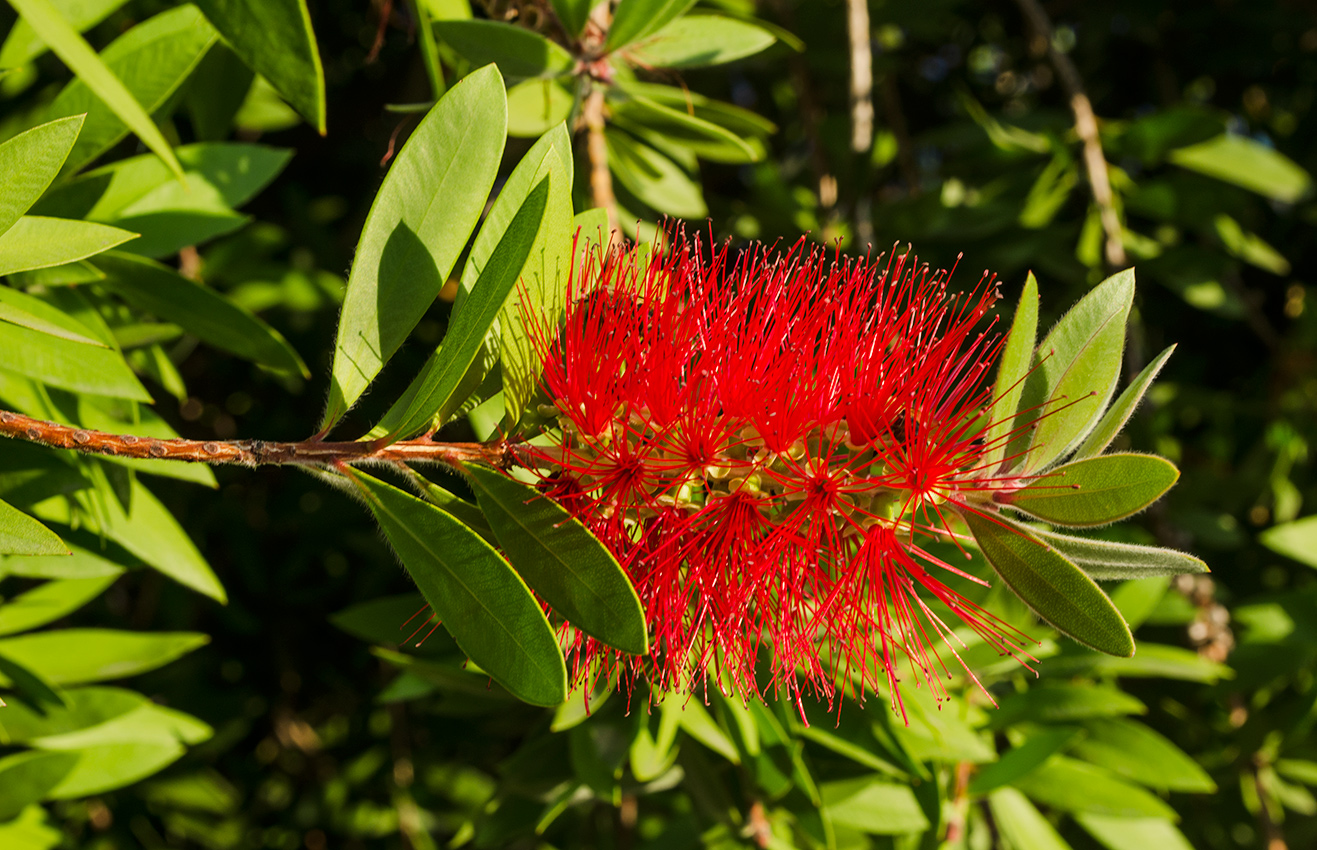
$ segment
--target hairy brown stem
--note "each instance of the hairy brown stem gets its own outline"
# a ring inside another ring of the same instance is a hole
[[[1096,117],[1076,67],[1069,57],[1054,47],[1053,29],[1049,18],[1038,0],[1015,0],[1037,35],[1045,40],[1048,56],[1068,97],[1075,120],[1075,128],[1083,146],[1083,156],[1087,174],[1106,238],[1105,253],[1108,264],[1113,267],[1122,267],[1127,263],[1119,216],[1115,208],[1107,164],[1101,144]]]
[[[425,437],[385,444],[380,441],[322,442],[314,439],[298,442],[270,442],[258,440],[222,440],[154,439],[74,427],[37,419],[9,411],[0,411],[0,435],[54,448],[69,449],[83,453],[146,459],[170,460],[208,464],[325,466],[374,462],[441,463],[453,466],[468,462],[478,462],[505,469],[524,464],[515,444],[503,441],[490,443],[440,443]]]

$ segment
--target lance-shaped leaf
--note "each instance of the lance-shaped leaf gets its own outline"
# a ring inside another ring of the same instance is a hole
[[[295,109],[323,135],[326,131],[324,75],[310,18],[305,0],[198,0],[198,4],[235,52],[251,68],[268,80]]]
[[[1208,566],[1201,560],[1189,554],[1170,549],[1075,537],[1051,532],[1035,531],[1040,539],[1059,551],[1095,580],[1120,580],[1210,572]]]
[[[615,50],[660,30],[683,14],[694,4],[694,0],[620,0],[615,9],[606,42],[606,49]]]
[[[754,24],[719,15],[700,15],[692,14],[677,19],[645,40],[628,48],[625,53],[628,59],[642,67],[666,67],[677,68],[710,66],[730,62],[758,53],[773,44],[777,39],[772,33]]]
[[[4,502],[0,500],[0,554],[37,555],[67,555],[70,551],[60,538],[36,520]]]
[[[10,821],[17,817],[26,807],[43,799],[77,764],[77,755],[72,753],[26,751],[11,754],[0,759],[0,821]]]
[[[441,290],[483,209],[499,165],[506,136],[506,98],[497,68],[485,67],[465,77],[433,107],[407,141],[389,171],[367,218],[350,274],[337,336],[329,400],[321,428],[331,427],[358,398],[414,328]]]
[[[42,55],[49,49],[47,44],[41,39],[27,22],[20,18],[13,26],[0,47],[0,69],[12,69],[24,65]],[[127,0],[52,0],[52,4],[66,21],[78,32],[85,32],[125,4]]]
[[[1000,515],[984,516],[966,508],[962,514],[986,558],[1015,594],[1042,619],[1064,634],[1089,647],[1113,655],[1128,657],[1134,655],[1135,647],[1130,630],[1114,605],[1097,584],[1074,564],[1044,542],[1029,529]]]
[[[1090,527],[1108,524],[1143,510],[1163,495],[1180,476],[1176,467],[1165,459],[1157,456],[1121,453],[1100,456],[1063,465],[1039,477],[1026,487],[1014,492],[998,494],[996,501],[1053,524],[1076,527]]]
[[[570,73],[577,61],[567,50],[544,36],[525,28],[501,22],[485,20],[442,20],[434,22],[434,27],[439,36],[460,54],[475,65],[496,64],[501,73],[512,80],[555,77]]]
[[[588,19],[590,11],[595,4],[592,0],[552,0],[552,6],[564,29],[571,37],[578,38]]]
[[[0,323],[0,369],[28,377],[62,389],[147,402],[152,398],[127,365],[118,351],[71,341],[15,324]]]
[[[470,295],[456,312],[440,349],[432,355],[399,402],[385,416],[380,425],[392,439],[419,432],[436,421],[441,425],[480,382],[468,380],[469,369],[481,351],[485,337],[516,284],[538,235],[549,197],[551,176],[546,176],[529,194],[491,255]],[[470,387],[466,393],[458,392],[462,387]]]
[[[1313,567],[1317,569],[1317,516],[1310,516],[1299,520],[1274,526],[1262,533],[1259,541],[1273,551]]]
[[[1121,431],[1168,359],[1177,346],[1173,345],[1164,350],[1150,363],[1140,373],[1114,402],[1074,454],[1071,460],[1079,460],[1101,454]]]
[[[62,629],[44,631],[0,639],[0,654],[26,667],[39,671],[53,684],[64,685],[128,677],[155,669],[209,642],[209,636],[188,632],[160,632],[144,633],[105,629]],[[0,685],[8,684],[7,679],[0,679]]]
[[[0,235],[8,230],[40,197],[58,173],[74,144],[86,116],[77,115],[44,124],[13,137],[0,145]]]
[[[648,652],[647,631],[643,607],[625,572],[610,551],[574,516],[535,488],[487,467],[472,464],[466,466],[482,509],[509,560],[531,587],[556,611],[576,627],[607,644],[628,653],[642,655]]]
[[[495,549],[445,511],[357,470],[348,470],[390,542],[428,602],[461,649],[492,678],[522,700],[537,705],[554,706],[566,699],[566,665],[546,616],[522,580]]]
[[[51,581],[13,597],[0,606],[0,636],[36,628],[66,615],[79,608],[98,595],[117,579],[117,575],[109,576]]]
[[[1007,446],[1017,442],[1011,434],[1032,361],[1037,329],[1037,319],[1039,298],[1036,279],[1031,271],[1027,277],[1014,318],[1000,357],[990,413],[992,422],[985,434],[986,454],[983,465],[990,469],[1001,463],[1007,453]],[[1025,439],[1019,439],[1021,451],[1024,447]],[[1027,435],[1014,435],[1022,438]]]
[[[668,106],[639,94],[610,99],[611,117],[614,123],[638,135],[658,133],[663,142],[679,145],[703,158],[720,162],[741,163],[761,160],[764,154],[762,146],[754,146],[740,135],[684,110]]]
[[[116,252],[97,258],[97,266],[108,275],[100,284],[134,306],[180,326],[205,342],[279,372],[310,377],[310,372],[294,349],[274,328],[214,290],[186,278],[172,269],[148,259]]]
[[[118,118],[129,128],[181,178],[182,170],[167,141],[148,113],[102,57],[96,54],[81,36],[62,16],[49,0],[10,0],[11,4],[35,31],[76,75],[83,84],[111,109]]]
[[[1035,357],[1036,367],[1026,382],[1020,411],[1015,424],[1019,426],[1037,421],[1023,466],[1026,471],[1042,469],[1074,448],[1092,430],[1113,394],[1119,374],[1125,339],[1125,324],[1134,295],[1134,272],[1126,269],[1100,284],[1061,318],[1038,347]]]
[[[37,216],[23,216],[0,237],[0,275],[49,267],[77,261],[102,252],[135,238],[138,234],[118,228],[92,222]]]
[[[989,804],[994,821],[1003,837],[1010,841],[1010,846],[1022,850],[1070,850],[1069,846],[1056,831],[1054,826],[1033,805],[1023,794],[1013,788],[1006,787],[993,792],[989,797]]]

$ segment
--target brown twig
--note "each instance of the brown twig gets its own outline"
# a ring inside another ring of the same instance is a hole
[[[145,459],[170,460],[218,465],[233,464],[249,466],[276,465],[326,466],[377,462],[440,463],[455,466],[468,462],[478,462],[505,469],[524,464],[516,444],[504,441],[489,443],[440,443],[425,437],[385,444],[381,441],[323,442],[314,439],[300,442],[270,442],[258,440],[221,440],[155,439],[73,427],[0,410],[0,435],[53,448],[69,449],[83,453]]]
[[[593,205],[604,209],[607,213],[610,232],[614,234],[620,233],[618,210],[612,182],[605,132],[606,121],[604,111],[605,88],[599,82],[592,82],[589,94],[585,98],[582,109],[582,118],[587,130],[587,150],[592,198]]]
[[[872,244],[874,237],[868,173],[869,153],[873,143],[874,125],[872,53],[870,39],[870,21],[868,11],[868,0],[847,0],[847,18],[850,53],[850,87],[851,145],[860,179],[856,180],[857,190],[854,206],[855,242],[860,247]]]
[[[1068,97],[1075,120],[1075,128],[1083,146],[1083,156],[1087,174],[1106,238],[1105,251],[1107,263],[1114,268],[1123,267],[1127,261],[1123,243],[1121,222],[1115,207],[1107,165],[1101,144],[1096,117],[1076,67],[1067,55],[1056,49],[1050,19],[1037,0],[1015,0],[1038,37],[1045,40],[1048,56]]]

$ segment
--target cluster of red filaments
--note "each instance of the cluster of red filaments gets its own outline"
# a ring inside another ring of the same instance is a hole
[[[651,631],[651,655],[627,657],[566,626],[562,632],[579,681],[616,672],[643,676],[665,691],[690,691],[703,682],[740,695],[782,688],[797,693],[802,680],[830,698],[838,681],[886,689],[898,703],[897,680],[904,669],[940,693],[949,673],[936,645],[943,642],[953,655],[965,644],[948,619],[955,618],[1002,653],[1018,655],[1024,638],[935,577],[934,570],[972,578],[926,551],[927,539],[956,540],[947,507],[997,486],[986,463],[990,392],[983,387],[999,343],[983,333],[987,313],[999,295],[989,277],[968,293],[948,293],[945,273],[931,273],[907,252],[877,264],[806,249],[803,240],[782,256],[764,248],[735,253],[726,245],[706,251],[696,242],[590,259],[573,275],[564,325],[540,336],[545,385],[562,438],[536,455],[545,490],[577,515],[617,555],[639,593]]]

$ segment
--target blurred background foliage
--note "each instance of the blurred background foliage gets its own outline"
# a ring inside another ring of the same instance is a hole
[[[151,235],[136,248],[264,318],[301,357],[228,349],[179,320],[106,300],[79,307],[57,295],[74,271],[13,273],[7,283],[69,314],[99,313],[156,400],[150,427],[195,438],[303,439],[325,398],[338,302],[357,238],[388,161],[423,109],[472,67],[498,60],[510,90],[510,139],[503,176],[542,131],[567,118],[576,130],[576,210],[599,206],[628,232],[648,236],[665,214],[721,237],[791,244],[800,235],[856,253],[907,244],[966,286],[991,269],[1012,307],[1029,269],[1040,278],[1045,323],[1117,267],[1136,265],[1139,287],[1125,371],[1132,377],[1166,344],[1180,346],[1123,439],[1176,461],[1184,478],[1168,498],[1115,534],[1193,551],[1212,566],[1212,576],[1125,583],[1112,593],[1141,640],[1135,660],[1117,663],[1055,640],[1003,595],[987,602],[1043,639],[1039,680],[983,654],[974,663],[1001,708],[963,686],[941,707],[915,691],[907,727],[879,695],[858,704],[745,706],[714,694],[649,710],[645,693],[548,710],[526,707],[464,670],[443,632],[410,649],[398,627],[420,604],[363,510],[305,475],[269,468],[150,478],[150,489],[187,532],[227,591],[227,606],[139,565],[151,557],[71,536],[105,557],[76,575],[16,555],[0,560],[0,624],[7,635],[36,625],[71,642],[24,656],[40,680],[105,628],[155,634],[154,654],[116,696],[81,687],[77,701],[123,702],[142,730],[101,740],[136,747],[136,773],[84,760],[82,780],[34,793],[28,753],[91,752],[73,708],[42,707],[42,689],[6,668],[0,846],[43,848],[636,847],[1299,848],[1317,845],[1317,681],[1317,521],[1308,445],[1317,438],[1317,313],[1307,304],[1317,210],[1309,175],[1317,166],[1317,11],[1285,2],[966,2],[962,0],[702,0],[698,3],[630,1],[635,33],[664,15],[681,37],[620,51],[607,62],[586,2],[435,0],[308,3],[325,87],[319,102],[310,52],[281,63],[262,59],[257,27],[226,3],[115,2],[56,3],[97,50],[149,23],[167,35],[135,58],[135,84],[172,145],[230,141],[265,145],[242,186],[204,204],[168,193],[89,207],[73,180],[57,183],[32,212],[104,222]],[[63,65],[2,13],[0,137],[85,105]],[[364,431],[442,337],[449,306],[440,301],[348,422]],[[9,443],[0,446],[0,496],[24,509],[59,489],[54,466]],[[0,366],[4,407],[62,410],[67,422],[132,421],[122,410],[79,411],[55,391],[33,401],[31,383]],[[146,150],[110,132],[67,167],[111,168]],[[53,621],[15,619],[13,603],[63,579]],[[98,460],[74,471],[107,492],[137,477]],[[23,655],[0,640],[0,659]]]

